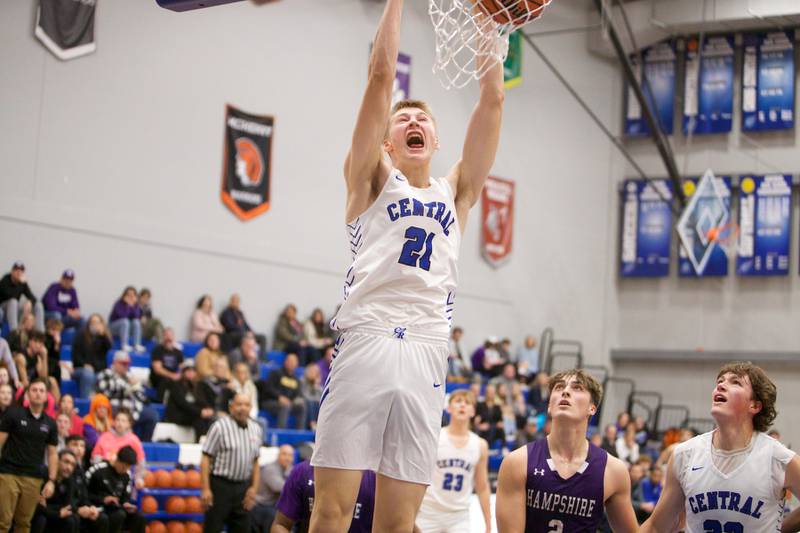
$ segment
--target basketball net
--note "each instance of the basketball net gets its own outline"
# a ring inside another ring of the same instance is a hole
[[[508,38],[509,34],[539,17],[551,0],[542,0],[542,4],[534,9],[523,7],[529,5],[523,0],[511,3],[511,8],[505,7],[498,9],[494,16],[511,22],[500,24],[489,15],[482,12],[479,4],[484,0],[429,0],[429,12],[436,36],[436,54],[433,71],[446,89],[465,87],[473,79],[478,80],[498,63],[504,63],[508,53]]]

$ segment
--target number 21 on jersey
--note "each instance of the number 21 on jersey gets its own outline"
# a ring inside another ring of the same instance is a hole
[[[406,229],[405,235],[406,241],[401,252],[398,262],[408,266],[421,268],[426,271],[430,271],[433,240],[436,235],[434,232],[428,233],[422,228],[411,226]]]

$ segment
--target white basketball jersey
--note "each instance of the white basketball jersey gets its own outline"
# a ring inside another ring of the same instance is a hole
[[[773,533],[780,530],[784,508],[784,484],[786,467],[795,454],[777,441],[760,432],[755,432],[753,447],[744,463],[728,475],[723,474],[714,465],[712,457],[712,431],[691,439],[677,446],[674,453],[673,463],[674,471],[685,495],[686,531],[690,533],[701,533],[709,531],[724,533]]]
[[[422,505],[426,510],[451,512],[469,510],[474,487],[474,476],[480,457],[480,436],[470,431],[466,446],[458,448],[452,442],[447,428],[442,428],[439,439],[436,467],[433,474],[431,485],[427,488]]]
[[[411,186],[405,176],[397,169],[392,169],[380,194],[371,206],[354,221],[347,225],[347,235],[353,261],[345,277],[343,304],[331,324],[334,329],[343,330],[372,323],[403,327],[409,326],[448,335],[457,282],[457,264],[461,235],[456,215],[453,191],[445,178],[431,178],[429,187],[420,189]]]

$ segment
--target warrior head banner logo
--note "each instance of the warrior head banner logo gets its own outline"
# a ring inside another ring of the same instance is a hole
[[[225,127],[225,149],[221,195],[223,202],[237,216],[243,220],[248,220],[268,210],[270,205],[271,159],[271,146],[274,124],[274,117],[251,115],[227,105]]]
[[[481,212],[482,228],[482,253],[484,257],[492,266],[497,267],[508,259],[512,249],[513,229],[514,193],[515,185],[513,181],[489,176],[482,192],[482,208]]]

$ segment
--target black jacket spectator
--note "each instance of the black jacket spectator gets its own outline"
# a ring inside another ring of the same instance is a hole
[[[90,502],[94,505],[101,507],[112,508],[117,508],[121,507],[126,503],[130,502],[132,491],[132,483],[131,478],[128,472],[120,473],[107,461],[103,460],[90,467],[86,474],[87,488]],[[103,503],[108,496],[117,498],[118,503],[112,504]]]
[[[300,382],[295,376],[293,372],[287,372],[285,368],[281,368],[271,372],[263,384],[263,397],[259,390],[259,398],[263,400],[277,400],[280,396],[284,396],[292,400],[300,395]]]
[[[166,422],[194,428],[197,439],[207,433],[214,411],[212,406],[205,403],[205,398],[200,391],[200,386],[197,382],[197,375],[192,361],[189,360],[181,366],[181,379],[170,384],[165,413]]]
[[[228,401],[233,397],[233,392],[228,386],[231,380],[214,376],[210,376],[203,380],[198,387],[198,396],[203,404],[211,407],[217,412],[228,412]]]
[[[106,357],[108,352],[112,347],[111,339],[106,330],[101,318],[98,325],[94,325],[95,332],[92,327],[93,321],[91,316],[85,326],[75,335],[72,346],[72,354],[73,368],[80,368],[87,364],[91,366],[97,374],[108,367]]]
[[[38,301],[30,289],[27,282],[15,283],[10,273],[8,273],[0,279],[0,303],[4,302],[10,299],[14,299],[19,300],[21,296],[25,296],[33,305]]]
[[[289,414],[295,417],[295,429],[305,429],[307,409],[306,401],[302,394],[299,378],[294,375],[298,365],[298,356],[294,353],[288,353],[284,362],[283,367],[272,372],[265,381],[259,381],[259,401],[260,407],[277,417],[278,428],[287,428]]]
[[[175,342],[174,337],[174,332],[171,328],[167,328],[164,332],[164,341],[153,349],[151,356],[151,367],[150,382],[157,390],[157,398],[162,402],[164,394],[169,387],[171,382],[177,379],[177,375],[170,379],[170,378],[160,375],[154,370],[155,363],[160,362],[162,369],[173,374],[177,374],[185,357],[182,351]]]

